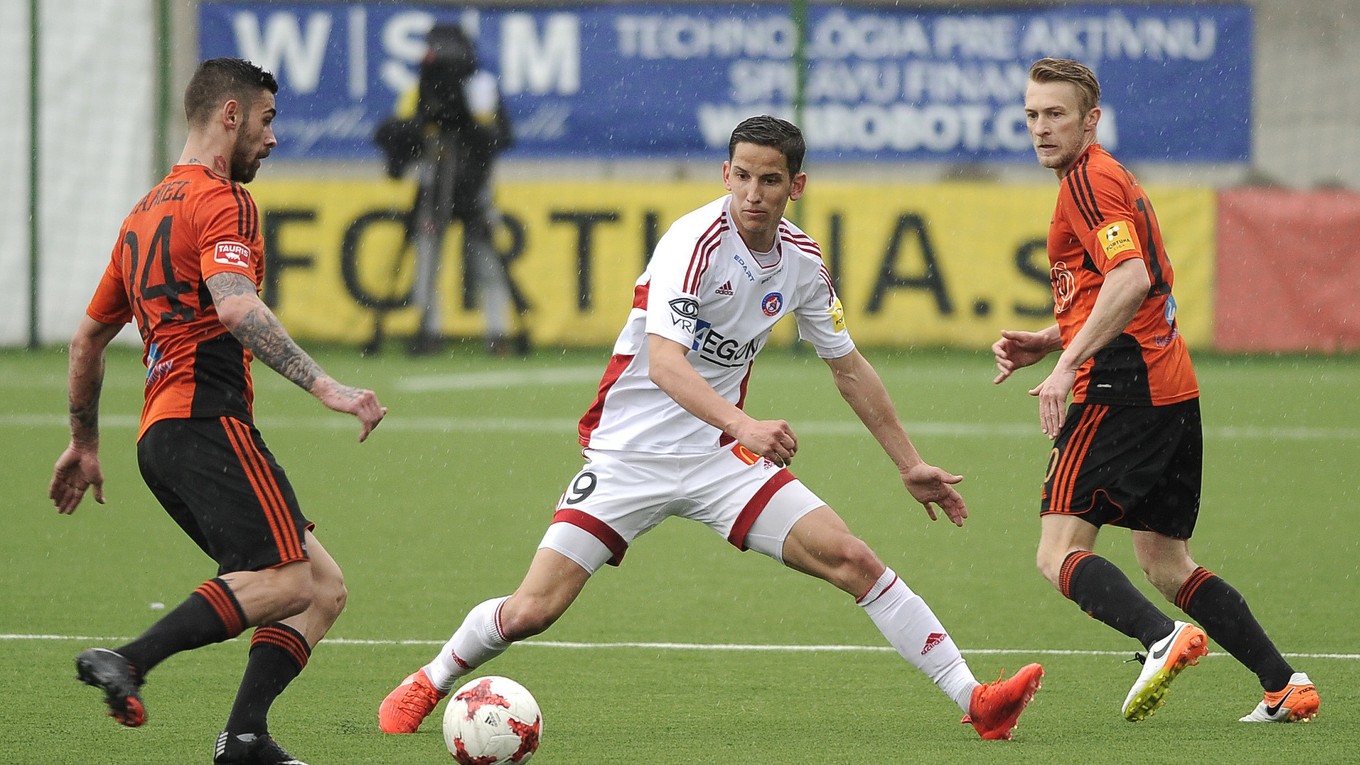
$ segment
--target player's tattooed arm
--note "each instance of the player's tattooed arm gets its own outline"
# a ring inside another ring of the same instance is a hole
[[[88,490],[93,488],[96,501],[102,504],[104,500],[102,488],[103,480],[98,454],[99,444],[98,411],[105,369],[104,350],[121,329],[123,324],[105,324],[85,316],[75,331],[69,349],[69,402],[71,441],[55,464],[48,495],[61,514],[73,513]]]
[[[243,274],[227,272],[213,275],[206,280],[222,322],[242,344],[257,358],[286,378],[311,393],[317,380],[326,375],[317,363],[292,339],[272,311],[258,296],[255,284]]]
[[[86,317],[80,324],[72,339],[69,350],[68,408],[72,443],[97,449],[99,441],[99,407],[105,370],[104,350],[121,329],[123,325],[108,325]]]
[[[69,396],[69,408],[70,424],[73,440],[80,443],[92,443],[97,444],[99,440],[98,417],[98,400],[101,387],[97,382],[93,390],[94,397],[85,401],[78,401],[75,395]]]
[[[381,405],[373,391],[345,385],[326,374],[314,360],[298,346],[283,327],[276,316],[259,297],[254,283],[242,274],[229,272],[212,275],[206,280],[221,322],[255,356],[283,376],[318,398],[325,406],[333,410],[354,415],[361,423],[360,441],[365,440],[387,413],[387,408]]]

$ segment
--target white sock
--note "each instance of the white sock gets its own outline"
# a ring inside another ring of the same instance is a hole
[[[503,653],[512,644],[502,636],[498,623],[499,609],[508,596],[485,601],[473,608],[437,656],[424,668],[427,675],[436,688],[444,692],[451,690],[458,679]]]
[[[891,568],[887,569],[866,594],[856,601],[867,614],[901,656],[922,672],[968,714],[973,689],[979,685],[952,639],[926,603],[900,580]]]

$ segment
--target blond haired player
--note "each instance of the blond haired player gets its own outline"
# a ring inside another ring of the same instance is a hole
[[[1000,384],[1018,369],[1060,352],[1052,372],[1029,393],[1039,399],[1041,428],[1054,442],[1043,486],[1038,566],[1050,583],[1086,613],[1143,644],[1143,666],[1121,709],[1127,721],[1141,721],[1160,707],[1172,680],[1208,652],[1205,632],[1259,677],[1265,697],[1242,721],[1291,722],[1315,717],[1320,701],[1312,681],[1283,659],[1235,588],[1191,559],[1188,543],[1198,516],[1203,455],[1198,386],[1187,347],[1177,325],[1173,270],[1150,199],[1138,180],[1096,142],[1101,87],[1091,70],[1075,60],[1049,58],[1032,64],[1025,96],[1027,123],[1040,164],[1056,173],[1061,186],[1047,242],[1056,323],[1039,332],[1005,331],[993,346]],[[1205,627],[1171,619],[1148,600],[1114,564],[1092,551],[1099,531],[1106,524],[1131,529],[1134,552],[1149,581],[1167,599]]]

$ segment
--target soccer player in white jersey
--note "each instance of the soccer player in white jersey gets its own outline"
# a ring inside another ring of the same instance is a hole
[[[966,718],[984,739],[1009,739],[1019,716],[1040,685],[1043,669],[1032,663],[1008,679],[979,685],[946,629],[924,602],[838,516],[787,469],[798,450],[798,439],[786,420],[756,420],[742,410],[750,368],[777,321],[792,314],[801,336],[829,366],[839,392],[896,465],[906,490],[935,521],[938,509],[957,526],[968,516],[965,503],[953,485],[963,478],[924,462],[909,438],[877,373],[854,345],[816,242],[782,217],[788,202],[802,196],[808,177],[800,171],[806,148],[800,129],[783,120],[761,115],[741,122],[732,133],[722,178],[729,194],[677,220],[659,242],[648,267],[635,284],[633,306],[591,406],[578,425],[586,464],[569,483],[521,585],[511,595],[488,600],[473,608],[436,657],[404,680],[379,706],[379,727],[387,733],[413,733],[461,678],[505,651],[512,643],[542,633],[564,613],[600,566],[619,564],[632,541],[672,515],[706,524],[739,550],[754,549],[795,570],[821,578],[853,597],[901,656],[924,673],[965,712]]]

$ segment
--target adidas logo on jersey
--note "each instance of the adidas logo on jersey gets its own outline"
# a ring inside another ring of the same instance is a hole
[[[734,293],[730,279],[716,289],[716,294],[724,296],[732,296]]]

